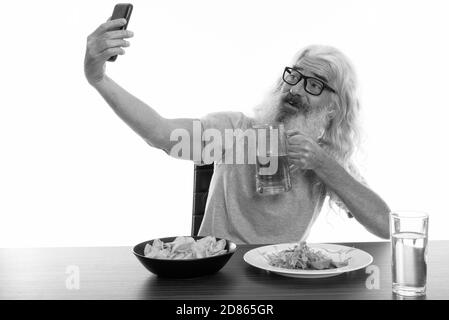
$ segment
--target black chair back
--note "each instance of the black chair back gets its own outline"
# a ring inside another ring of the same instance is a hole
[[[213,174],[214,168],[213,163],[208,165],[201,165],[203,166],[194,165],[194,176],[193,197],[192,222],[191,235],[194,236],[198,235],[199,229],[201,225],[203,218],[211,179]]]

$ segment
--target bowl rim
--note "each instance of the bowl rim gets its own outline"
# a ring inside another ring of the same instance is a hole
[[[136,252],[136,247],[141,245],[146,244],[157,239],[161,240],[169,238],[185,237],[189,237],[196,238],[204,238],[208,236],[170,236],[168,237],[164,237],[156,238],[141,242],[135,245],[132,250],[133,254],[139,257],[150,260],[157,261],[167,261],[180,262],[197,261],[201,261],[225,256],[232,255],[236,252],[238,245],[232,241],[228,239],[216,237],[214,236],[216,240],[225,240],[229,248],[226,253],[214,256],[200,258],[178,259],[169,259],[153,258],[147,257],[143,255]]]

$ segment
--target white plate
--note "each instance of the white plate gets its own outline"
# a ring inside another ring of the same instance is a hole
[[[348,265],[343,267],[330,269],[318,270],[286,269],[269,265],[265,255],[279,252],[283,250],[292,249],[297,243],[284,243],[286,244],[281,244],[265,246],[253,249],[247,252],[243,257],[245,262],[257,268],[272,272],[284,276],[299,278],[322,278],[335,276],[343,273],[357,270],[365,267],[369,265],[373,262],[373,257],[366,252],[356,248],[333,244],[307,244],[312,250],[321,251],[336,261],[340,261],[349,258]],[[340,255],[336,252],[344,252],[344,254]]]

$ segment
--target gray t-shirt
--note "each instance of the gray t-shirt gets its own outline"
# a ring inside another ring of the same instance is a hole
[[[291,242],[305,240],[315,219],[321,210],[322,198],[315,194],[309,181],[299,169],[291,174],[292,189],[288,192],[277,195],[261,195],[256,192],[255,182],[256,169],[254,164],[226,164],[221,161],[215,161],[214,172],[210,185],[204,218],[199,231],[199,235],[210,235],[231,240],[238,244],[261,244]],[[201,119],[202,130],[212,128],[218,130],[224,135],[224,129],[239,129],[246,130],[252,126],[253,120],[238,112],[222,112],[210,114]],[[224,146],[222,151],[226,153]]]

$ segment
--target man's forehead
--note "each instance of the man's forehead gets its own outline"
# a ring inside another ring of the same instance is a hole
[[[303,72],[307,75],[316,77],[321,79],[328,83],[332,83],[335,77],[335,76],[331,69],[329,64],[325,61],[321,59],[306,57],[304,57],[295,63],[294,67]]]

